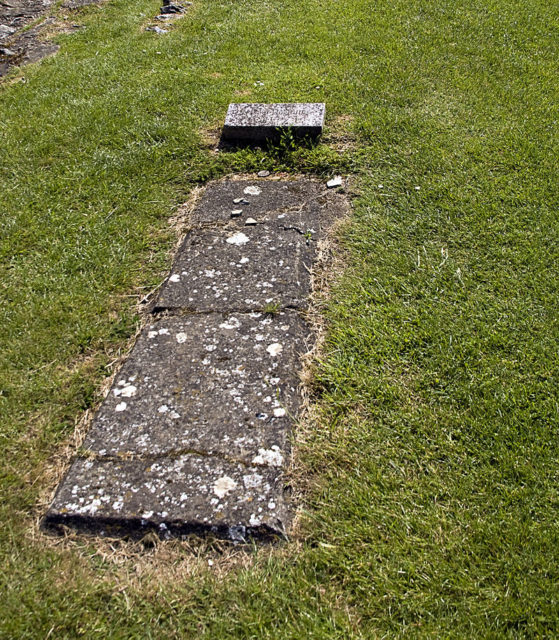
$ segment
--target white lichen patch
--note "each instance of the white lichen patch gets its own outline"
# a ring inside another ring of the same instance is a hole
[[[241,326],[241,322],[236,318],[232,316],[229,320],[219,325],[221,329],[231,330],[239,328]]]
[[[274,344],[270,344],[267,348],[267,352],[273,357],[277,356],[283,351],[283,347],[281,344],[277,343],[272,343]]]
[[[245,244],[249,242],[249,238],[243,233],[239,232],[235,234],[226,239],[226,242],[233,245],[240,246]]]
[[[282,466],[283,462],[283,457],[278,446],[274,445],[271,449],[259,449],[258,455],[253,458],[252,463],[254,464],[271,466],[278,467]]]
[[[243,476],[243,483],[246,489],[250,489],[260,487],[262,483],[263,477],[262,475],[254,473],[255,474],[250,474]]]
[[[121,388],[115,388],[113,392],[116,397],[133,397],[137,391],[137,387],[133,385],[128,385]]]
[[[259,187],[255,186],[249,186],[244,189],[243,193],[247,195],[251,195],[256,196],[260,195],[262,191]]]
[[[261,518],[257,517],[255,514],[251,514],[249,521],[249,525],[252,526],[259,526],[261,523]]]
[[[221,499],[237,487],[237,483],[233,479],[228,476],[224,476],[216,480],[214,484],[213,490],[216,495]]]

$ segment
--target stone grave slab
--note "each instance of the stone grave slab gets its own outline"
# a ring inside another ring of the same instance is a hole
[[[310,292],[310,270],[316,250],[316,242],[312,242],[312,233],[290,227],[280,228],[273,223],[257,223],[251,226],[233,226],[221,229],[204,229],[192,231],[185,240],[177,255],[170,276],[162,288],[155,304],[155,311],[184,309],[199,312],[218,310],[239,312],[265,309],[271,305],[276,305],[280,308],[305,308],[308,304],[308,296]]]
[[[76,460],[59,489],[43,523],[44,528],[55,530],[68,526],[87,532],[108,535],[127,535],[138,538],[154,530],[162,537],[209,533],[240,542],[252,537],[264,539],[283,534],[289,513],[285,506],[282,473],[278,468],[259,465],[248,466],[211,457],[186,454],[171,458],[165,457],[152,460]]]
[[[263,456],[275,466],[281,466],[288,456],[291,425],[300,405],[298,371],[301,354],[307,351],[308,328],[295,312],[282,312],[272,315],[256,313],[228,315],[216,314],[199,314],[164,318],[145,328],[103,403],[85,440],[83,447],[98,456],[149,457],[194,452],[220,456],[247,464],[257,463]]]
[[[297,226],[303,229],[311,228],[315,231],[314,238],[320,238],[321,233],[345,212],[346,203],[341,195],[327,190],[323,183],[308,179],[296,180],[264,180],[225,180],[210,185],[206,190],[200,202],[191,215],[191,222],[196,226],[223,224],[230,223],[232,219],[231,212],[235,210],[241,210],[242,214],[237,221],[241,226],[248,216],[264,222],[275,222],[279,227],[288,226]]]
[[[66,525],[92,533],[140,537],[151,531],[163,537],[210,533],[240,542],[253,537],[265,539],[284,534],[290,511],[284,495],[284,474],[290,454],[290,433],[300,410],[299,380],[300,358],[311,346],[312,334],[297,310],[306,308],[310,287],[310,271],[322,233],[348,208],[345,199],[314,180],[281,181],[265,180],[227,180],[210,185],[191,216],[192,229],[178,253],[170,275],[157,300],[152,313],[165,312],[145,327],[96,415],[83,447],[61,484],[42,525],[58,532]]]
[[[229,142],[253,142],[258,143],[271,139],[277,139],[282,132],[291,131],[296,137],[318,137],[322,132],[324,124],[325,110],[325,103],[281,103],[275,104],[243,103],[229,105],[221,138]]]

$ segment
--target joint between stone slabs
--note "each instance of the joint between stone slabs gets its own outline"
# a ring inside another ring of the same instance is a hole
[[[171,460],[190,455],[208,459],[215,459],[234,464],[238,464],[248,468],[260,467],[265,468],[278,468],[281,470],[286,470],[280,467],[256,461],[249,462],[241,458],[226,455],[218,451],[210,452],[193,448],[183,448],[155,454],[143,454],[125,453],[121,455],[114,455],[100,454],[88,449],[83,450],[72,458],[71,463],[78,461],[105,462],[114,462],[116,463],[128,461],[148,462],[155,462],[168,459]]]
[[[220,309],[208,310],[199,310],[189,307],[177,307],[157,306],[155,301],[153,309],[150,313],[150,317],[155,321],[163,320],[166,318],[176,318],[192,316],[200,317],[218,314],[225,316],[229,316],[234,314],[245,315],[256,313],[273,316],[281,312],[295,312],[304,321],[307,307],[294,304],[288,304],[282,305],[278,302],[277,309],[273,303],[270,305],[275,307],[273,311],[267,311],[268,305],[248,309],[238,308],[231,308],[226,311]]]

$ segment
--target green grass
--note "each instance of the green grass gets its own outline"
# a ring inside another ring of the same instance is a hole
[[[5,638],[550,638],[559,636],[558,235],[557,156],[559,7],[545,1],[294,0],[201,0],[164,38],[140,29],[159,4],[150,0],[114,0],[73,17],[87,28],[62,37],[58,56],[22,70],[0,88],[1,349],[0,354],[0,558],[0,637]],[[101,385],[136,328],[135,302],[164,278],[174,238],[167,218],[196,184],[232,172],[263,168],[330,175],[340,171],[354,174],[356,194],[352,224],[342,235],[349,265],[333,291],[327,311],[329,330],[323,359],[317,364],[315,394],[321,424],[299,444],[300,457],[313,488],[306,501],[301,544],[274,551],[259,551],[224,575],[178,549],[161,561],[160,576],[135,573],[135,559],[120,565],[95,553],[95,544],[50,546],[30,533],[51,478],[46,471],[84,411],[99,401]],[[203,131],[218,127],[230,101],[326,101],[330,133],[343,121],[354,142],[343,154],[325,144],[313,148],[212,154],[203,144]],[[197,570],[171,573],[172,564],[182,562]]]

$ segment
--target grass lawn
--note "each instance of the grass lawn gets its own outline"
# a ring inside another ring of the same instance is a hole
[[[559,4],[541,0],[282,0],[199,0],[165,37],[142,30],[159,5],[157,0],[113,0],[70,16],[87,28],[57,38],[63,47],[57,56],[17,72],[0,86],[0,387],[0,638],[550,638],[559,636],[558,220]],[[333,287],[325,313],[329,328],[322,355],[315,367],[313,424],[300,432],[296,455],[307,490],[296,541],[278,548],[215,551],[196,541],[145,546],[46,538],[35,528],[56,483],[56,471],[81,417],[101,399],[103,383],[131,341],[138,321],[137,302],[165,278],[176,237],[168,219],[197,184],[230,173],[264,168],[329,176],[338,171],[353,175],[353,218],[339,238],[347,266]],[[206,139],[220,125],[229,102],[325,101],[328,133],[315,149],[213,153]]]

